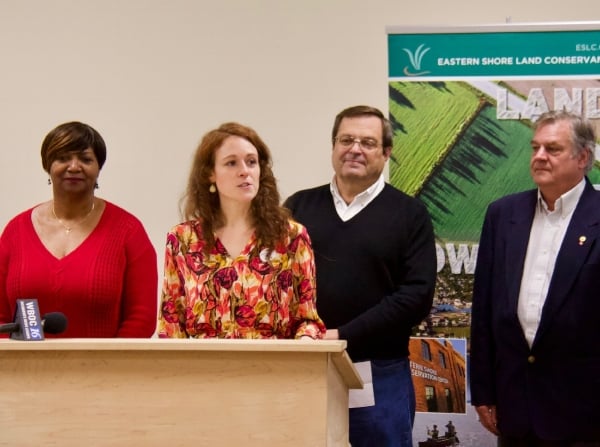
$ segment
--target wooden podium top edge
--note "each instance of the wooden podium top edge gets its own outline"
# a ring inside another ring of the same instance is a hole
[[[243,339],[164,339],[152,338],[148,339],[128,338],[105,338],[101,339],[81,338],[74,338],[70,339],[48,339],[41,341],[25,341],[6,339],[0,339],[0,351],[76,351],[80,350],[93,351],[198,351],[277,352],[322,352],[339,353],[344,351],[346,347],[346,340],[304,340],[270,339],[253,340]]]

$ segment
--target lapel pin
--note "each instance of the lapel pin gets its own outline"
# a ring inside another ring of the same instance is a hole
[[[578,242],[580,246],[582,246],[586,240],[586,236],[580,236],[579,238],[579,242]]]

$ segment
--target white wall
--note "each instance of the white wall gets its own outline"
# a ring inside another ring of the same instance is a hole
[[[179,219],[177,203],[184,189],[192,154],[203,133],[225,121],[235,120],[254,127],[273,150],[275,172],[284,198],[295,190],[327,182],[331,177],[329,136],[335,113],[348,106],[366,102],[387,111],[387,63],[386,26],[436,26],[502,24],[510,17],[515,22],[587,21],[600,19],[598,0],[575,0],[550,4],[545,0],[507,0],[502,2],[421,0],[409,2],[398,0],[73,0],[0,0],[0,229],[17,213],[52,196],[39,156],[41,140],[52,127],[69,120],[81,120],[93,126],[104,136],[108,146],[108,160],[100,175],[98,195],[122,206],[142,219],[157,250],[161,269],[165,233]]]

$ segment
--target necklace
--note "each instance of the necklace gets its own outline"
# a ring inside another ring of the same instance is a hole
[[[91,214],[94,211],[95,207],[95,201],[92,202],[92,204],[91,208],[86,215],[74,224],[74,226],[69,226],[65,224],[63,220],[58,217],[55,211],[54,202],[53,200],[52,205],[52,213],[54,217],[61,225],[65,230],[65,234],[69,235],[75,226],[79,225],[85,221]]]

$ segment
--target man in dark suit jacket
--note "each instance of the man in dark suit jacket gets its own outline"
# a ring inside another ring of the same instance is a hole
[[[587,120],[568,112],[547,112],[537,120],[533,137],[530,170],[538,189],[505,197],[489,205],[481,236],[475,278],[472,315],[470,365],[472,402],[484,427],[498,436],[500,447],[600,447],[600,346],[599,337],[600,295],[600,195],[586,177],[594,162],[595,136],[593,127]]]

